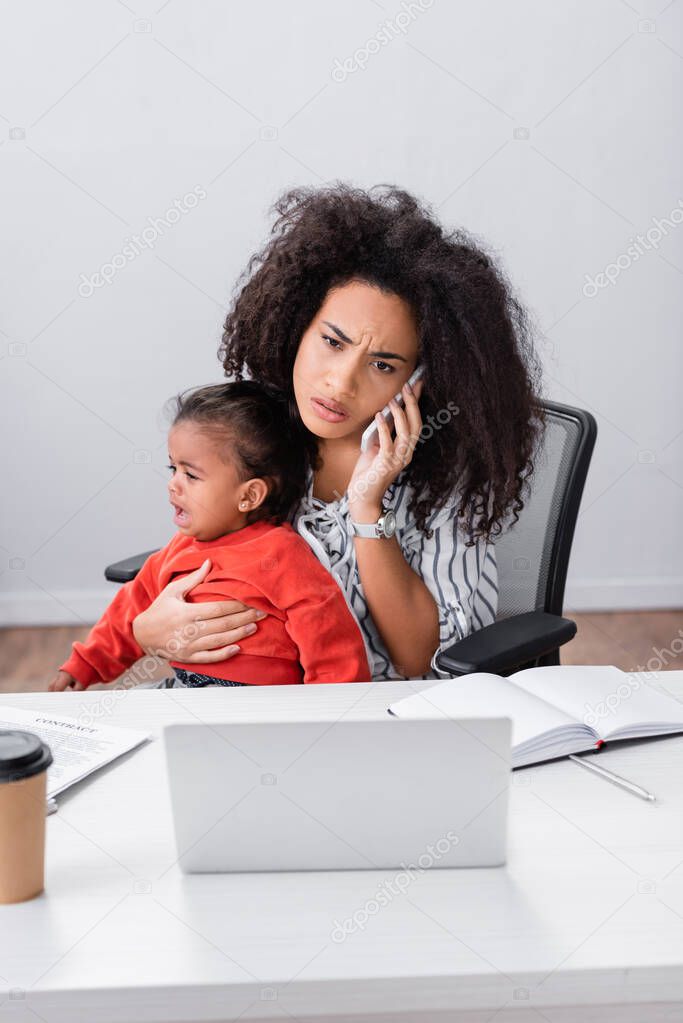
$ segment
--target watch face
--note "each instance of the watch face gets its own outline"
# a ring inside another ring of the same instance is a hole
[[[392,509],[388,509],[383,516],[383,531],[386,537],[392,537],[396,530],[396,517],[394,512]]]

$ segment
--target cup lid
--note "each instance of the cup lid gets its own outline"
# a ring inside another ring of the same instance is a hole
[[[52,754],[48,745],[42,742],[38,735],[30,732],[18,730],[0,730],[0,783],[21,780],[40,773],[48,768],[53,761]]]

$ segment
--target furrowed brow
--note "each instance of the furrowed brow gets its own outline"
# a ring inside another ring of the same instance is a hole
[[[181,460],[174,464],[176,464],[193,469],[202,473],[203,469],[202,468],[192,463]],[[174,460],[170,454],[168,455],[169,461],[174,462]]]
[[[399,354],[386,351],[372,351],[374,352],[368,353],[374,357],[378,357],[386,359],[396,359],[408,363],[407,359]],[[339,327],[334,324],[324,320],[323,323],[332,329],[338,336],[341,340],[348,344],[353,345],[354,343]]]

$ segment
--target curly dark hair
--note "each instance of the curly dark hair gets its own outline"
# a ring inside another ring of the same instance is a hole
[[[252,257],[237,283],[233,303],[226,318],[219,352],[226,374],[242,380],[245,368],[253,378],[265,380],[293,394],[293,367],[299,343],[330,289],[358,279],[402,298],[411,306],[418,328],[419,358],[424,367],[424,388],[419,402],[423,421],[455,401],[459,411],[448,428],[437,429],[428,443],[418,443],[404,476],[412,487],[409,509],[419,530],[426,531],[427,518],[459,491],[458,517],[466,518],[469,547],[481,536],[491,539],[518,520],[545,419],[537,397],[542,370],[533,345],[531,320],[502,271],[475,237],[461,229],[445,232],[428,208],[407,192],[390,185],[376,185],[367,192],[339,182],[325,188],[295,188],[284,193],[271,208],[277,217],[266,245]]]
[[[193,423],[213,439],[219,457],[226,462],[235,464],[242,481],[256,477],[263,479],[268,483],[268,493],[263,502],[247,515],[247,524],[265,520],[278,526],[291,518],[304,494],[310,462],[308,432],[295,411],[287,393],[270,385],[250,379],[193,388],[174,397],[166,408],[174,426],[186,422]]]

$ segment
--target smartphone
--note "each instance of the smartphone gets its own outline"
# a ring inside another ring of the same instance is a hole
[[[378,438],[378,427],[373,418],[373,422],[367,427],[362,436],[360,448],[361,452],[365,452],[371,444],[375,442]],[[409,378],[408,382],[412,388],[423,375],[423,367],[419,366]],[[393,416],[390,406],[386,405],[381,413],[383,417],[389,424],[391,429],[393,423]],[[399,392],[394,398],[400,406],[404,405],[402,392]]]

